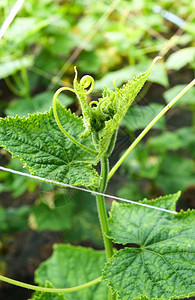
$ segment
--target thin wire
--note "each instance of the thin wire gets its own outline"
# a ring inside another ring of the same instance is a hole
[[[94,194],[95,195],[99,195],[103,196],[107,198],[112,198],[112,199],[121,201],[126,202],[137,205],[142,206],[153,209],[173,214],[177,214],[177,212],[154,206],[138,202],[136,202],[132,200],[125,199],[120,197],[113,196],[108,194],[101,193],[96,191],[92,191],[84,188],[74,186],[60,182],[44,178],[37,176],[32,175],[27,173],[25,173],[7,168],[0,166],[0,170],[28,177],[34,179],[44,182],[54,184],[59,186],[66,187],[73,189],[82,191]]]
[[[9,14],[2,25],[0,29],[0,40],[1,40],[7,30],[10,25],[21,8],[24,2],[24,0],[18,0],[12,8]]]

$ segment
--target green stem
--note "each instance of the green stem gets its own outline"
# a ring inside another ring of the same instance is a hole
[[[123,162],[130,153],[141,140],[148,132],[153,126],[169,109],[186,93],[195,83],[195,79],[189,83],[171,102],[167,105],[164,108],[148,125],[141,133],[136,139],[130,146],[118,161],[111,170],[108,176],[108,182],[110,179]]]
[[[106,235],[109,230],[107,215],[105,201],[104,196],[100,195],[96,195],[97,206],[100,223],[103,237],[104,241],[105,248],[107,260],[112,257],[113,253],[113,247],[111,239],[109,239]],[[101,160],[101,178],[99,183],[99,187],[98,191],[102,193],[104,193],[105,192],[108,180],[108,174],[109,170],[108,157],[102,157]],[[112,295],[112,292],[110,287],[109,290],[108,300],[115,300],[115,295]]]
[[[64,288],[60,289],[41,287],[29,284],[24,283],[19,281],[8,278],[4,276],[0,275],[0,280],[20,287],[25,288],[36,291],[52,293],[68,293],[78,291],[85,288],[89,287],[98,283],[101,282],[101,277],[99,277],[93,280],[81,285],[70,288]]]
[[[106,235],[109,229],[107,219],[107,215],[106,211],[105,202],[104,196],[98,195],[96,196],[98,212],[101,225],[102,233],[104,239],[104,243],[106,252],[107,259],[111,258],[113,254],[113,249],[112,242]]]
[[[23,95],[21,91],[16,88],[11,81],[9,77],[5,78],[4,79],[7,85],[11,92],[12,92],[16,95],[20,97],[22,97],[22,95]]]
[[[28,75],[26,68],[23,66],[22,65],[21,74],[25,87],[25,96],[30,98],[30,86],[29,82]]]
[[[19,88],[21,95],[24,96],[25,94],[25,88],[23,80],[21,78],[18,73],[17,73],[13,75],[13,80],[18,88]]]

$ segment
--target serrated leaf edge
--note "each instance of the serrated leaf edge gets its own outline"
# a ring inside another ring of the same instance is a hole
[[[132,248],[126,247],[123,249],[121,249],[110,258],[109,258],[102,271],[102,280],[107,282],[107,286],[114,290],[114,294],[115,292],[119,298],[119,299],[123,299],[120,296],[119,292],[114,288],[112,286],[109,279],[106,279],[105,276],[106,270],[105,272],[106,267],[112,263],[113,259],[117,256],[119,252],[124,250],[126,249],[135,250],[135,251],[140,249],[138,248]],[[151,298],[151,299],[146,296],[142,294],[141,294],[138,299],[137,297],[132,299],[133,300],[140,300],[146,298],[149,300],[172,300],[186,298],[192,297],[195,296],[195,292],[191,293],[187,294],[189,295],[180,295],[179,298],[177,297],[179,296],[175,295],[168,299],[163,298],[157,299],[159,298]],[[126,300],[128,300],[127,298]]]

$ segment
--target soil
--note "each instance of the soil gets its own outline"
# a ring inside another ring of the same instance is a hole
[[[9,240],[4,243],[1,251],[2,255],[1,257],[6,267],[5,274],[9,277],[21,281],[32,284],[34,283],[34,272],[40,264],[43,261],[50,257],[52,253],[52,247],[54,243],[62,243],[63,241],[62,234],[59,232],[46,231],[40,232],[29,230],[28,231],[15,234],[9,235]],[[0,300],[25,300],[30,298],[32,294],[32,291],[4,283],[1,283],[0,288]]]

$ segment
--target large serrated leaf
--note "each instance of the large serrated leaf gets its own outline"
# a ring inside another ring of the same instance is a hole
[[[32,172],[32,174],[42,177],[74,185],[96,186],[98,179],[98,175],[92,165],[97,163],[97,158],[94,156],[84,151],[73,143],[62,133],[57,124],[53,115],[53,109],[50,109],[50,111],[42,114],[40,113],[21,118],[17,116],[14,118],[0,118],[0,144],[15,157],[21,160],[25,167]],[[81,139],[79,139],[79,135],[84,129],[82,119],[77,117],[63,107],[58,102],[58,113],[61,123],[69,133],[83,144],[92,148],[93,146],[90,137]]]
[[[47,261],[43,262],[40,266],[36,271],[35,276],[35,280],[39,285],[44,286],[46,281],[48,279],[55,288],[65,288],[72,287],[86,283],[97,278],[101,275],[101,271],[104,265],[106,259],[104,251],[96,251],[90,248],[78,247],[73,246],[69,245],[55,245],[53,255]],[[78,300],[82,299],[89,300],[107,300],[107,288],[105,283],[101,282],[88,288],[86,288],[77,292],[69,293],[65,294],[66,299],[71,300]]]
[[[194,227],[195,223],[195,211],[182,212],[176,215],[134,205],[119,204],[114,202],[111,212],[111,217],[109,221],[110,232],[108,236],[113,239],[115,243],[130,244],[136,244],[138,248],[126,248],[115,254],[106,266],[104,270],[103,277],[118,294],[120,298],[124,300],[139,299],[143,297],[147,299],[159,300],[178,299],[195,295],[195,265],[194,261],[195,249]],[[162,197],[151,203],[152,205],[163,207],[164,200],[166,200],[165,208],[174,209],[170,206],[171,194],[169,200]],[[175,193],[172,197],[174,203],[179,195]],[[143,201],[146,203],[150,203],[149,201]]]

